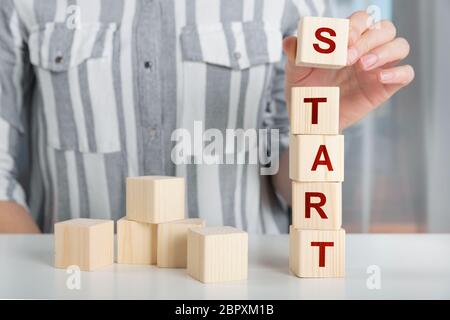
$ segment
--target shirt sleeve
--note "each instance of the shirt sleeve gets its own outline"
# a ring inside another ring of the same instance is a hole
[[[25,71],[26,67],[25,58],[26,54],[24,36],[24,28],[20,21],[12,0],[4,0],[0,9],[0,201],[13,201],[28,209],[26,203],[26,199],[24,190],[18,182],[18,158],[20,146],[20,139],[24,132],[24,124],[22,110],[24,98],[23,95],[25,85],[30,77]]]
[[[270,98],[263,113],[263,127],[270,130],[275,129],[279,129],[279,144],[280,156],[289,146],[289,137],[290,125],[285,96],[285,69],[286,57],[283,53],[281,61],[274,66],[270,92]],[[289,36],[296,35],[298,23],[302,16],[327,16],[331,14],[329,0],[323,0],[312,1],[304,0],[290,0],[286,2],[283,19],[281,23],[283,35],[284,38]],[[271,152],[270,147],[268,151]]]

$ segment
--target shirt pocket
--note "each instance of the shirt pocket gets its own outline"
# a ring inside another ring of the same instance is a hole
[[[279,62],[282,56],[282,34],[277,26],[269,23],[259,22],[231,22],[229,23],[206,24],[190,25],[184,27],[181,36],[181,43],[184,61],[202,62],[235,70],[245,70],[254,66]]]
[[[270,88],[274,67],[282,59],[282,34],[278,26],[262,22],[230,22],[226,23],[189,25],[183,28],[180,38],[182,53],[182,73],[183,77],[182,100],[183,107],[178,119],[178,126],[186,129],[192,133],[196,122],[203,121],[205,129],[214,128],[223,132],[230,128],[242,129],[257,128],[262,126],[262,116],[265,104],[270,98]]]
[[[115,52],[115,40],[117,25],[113,23],[109,24],[94,23],[81,25],[76,28],[68,28],[65,23],[49,23],[31,30],[28,43],[31,63],[35,68],[42,99],[43,110],[47,131],[47,142],[50,147],[63,151],[70,150],[89,153],[109,153],[121,151],[115,90],[114,89],[114,71],[113,56]]]

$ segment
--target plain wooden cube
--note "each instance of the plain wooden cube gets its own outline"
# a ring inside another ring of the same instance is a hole
[[[339,87],[292,87],[290,115],[291,123],[291,134],[296,135],[339,135],[339,114],[340,92]]]
[[[247,233],[231,227],[211,227],[209,228],[202,228],[190,229],[188,232],[188,250],[187,271],[190,276],[204,283],[210,283],[242,280],[247,279],[248,267],[248,237]]]
[[[117,221],[117,236],[118,250],[117,263],[124,264],[156,265],[157,256],[157,225],[155,224],[144,223],[128,220],[125,217]]]
[[[55,268],[68,268],[69,266],[76,265],[83,271],[90,271],[113,264],[114,260],[114,222],[110,220],[76,219],[56,223],[54,227],[55,245]]]
[[[347,59],[349,35],[349,19],[342,19],[319,17],[303,17],[299,23],[296,64],[299,66],[334,69],[339,69],[347,65]]]
[[[185,182],[184,178],[176,177],[148,176],[142,177],[131,177],[126,179],[126,218],[130,220],[147,223],[159,223],[184,219],[185,211]]]
[[[157,225],[157,267],[174,268],[186,268],[187,264],[187,235],[189,229],[204,227],[205,223],[203,219],[186,219],[177,221],[162,223]]]
[[[292,184],[292,221],[293,227],[300,229],[325,230],[339,230],[342,225],[342,183],[305,183],[293,181]]]
[[[290,179],[299,182],[343,182],[344,178],[344,135],[291,135],[290,146]]]
[[[290,250],[289,263],[291,272],[298,277],[311,278],[337,278],[345,276],[345,230],[342,229],[334,231],[303,230],[290,227]]]

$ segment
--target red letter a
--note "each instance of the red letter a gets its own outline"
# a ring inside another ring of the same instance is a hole
[[[327,150],[326,145],[321,145],[318,151],[314,162],[311,170],[314,171],[316,171],[318,166],[321,165],[326,165],[329,171],[333,171],[333,167]],[[320,160],[322,159],[322,155],[323,153],[324,160]]]

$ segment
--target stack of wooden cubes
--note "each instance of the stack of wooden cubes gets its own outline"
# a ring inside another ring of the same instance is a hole
[[[290,177],[292,181],[292,225],[290,229],[290,269],[296,276],[317,278],[326,277],[343,277],[345,273],[345,232],[342,228],[342,183],[344,179],[344,137],[339,134],[339,114],[340,92],[339,87],[293,87],[291,94],[290,114],[291,120],[290,161]],[[307,68],[341,68],[347,64],[349,21],[345,19],[306,17],[300,21],[296,65]]]
[[[203,228],[205,224],[202,219],[185,219],[185,178],[156,176],[126,178],[126,217],[117,221],[117,263],[124,264],[156,265],[160,267],[171,268],[187,268],[187,237],[189,228]],[[55,266],[59,268],[66,268],[74,264],[84,271],[91,271],[114,263],[114,222],[110,220],[82,219],[73,219],[55,224]]]
[[[126,187],[126,217],[117,222],[118,258],[118,263],[127,264],[155,264],[159,267],[178,268],[186,268],[187,262],[187,232],[190,228],[203,227],[205,223],[202,219],[185,219],[185,179],[179,177],[146,176],[127,178]]]
[[[126,178],[126,216],[117,222],[117,263],[122,264],[156,265],[161,268],[187,268],[187,273],[196,279],[205,283],[230,281],[247,279],[248,267],[248,237],[247,233],[231,227],[205,227],[205,222],[201,219],[185,219],[185,179],[177,177],[146,176]],[[91,271],[114,263],[114,224],[113,220],[73,219],[55,224],[55,267],[62,268],[77,266],[84,271]]]

